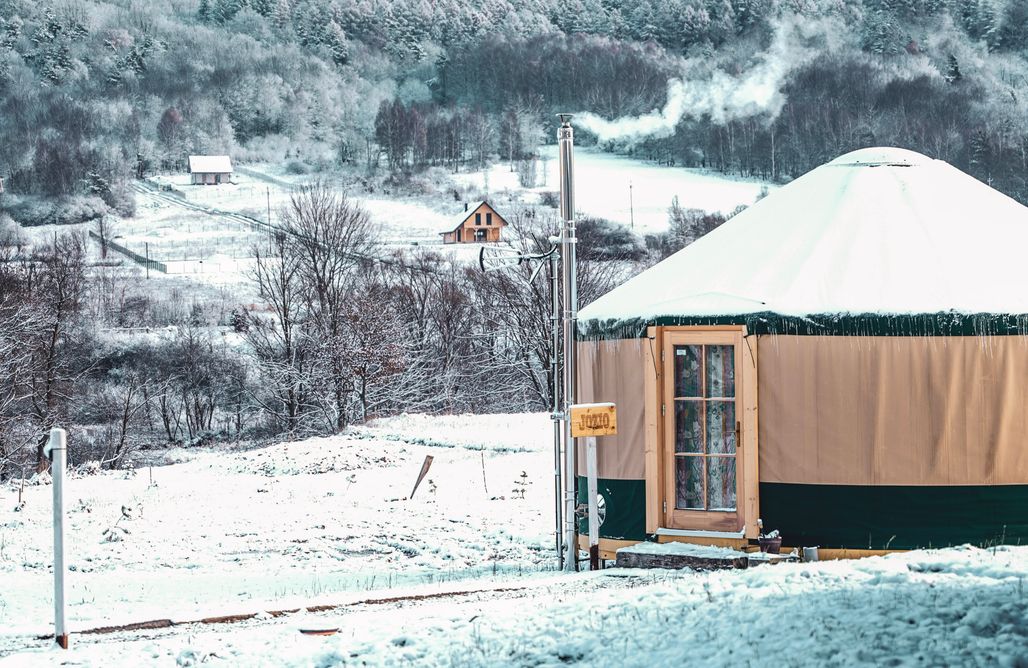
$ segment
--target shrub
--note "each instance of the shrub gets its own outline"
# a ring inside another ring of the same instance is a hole
[[[544,206],[554,208],[559,208],[560,204],[560,195],[558,191],[545,191],[540,194],[540,203]]]
[[[577,249],[580,260],[641,260],[647,253],[643,240],[625,225],[600,218],[585,217],[576,222],[576,235],[578,239]]]
[[[46,198],[34,197],[19,198],[7,206],[7,211],[13,219],[25,226],[56,225],[72,225],[91,221],[109,213],[109,207],[98,196],[75,196],[55,200]]]

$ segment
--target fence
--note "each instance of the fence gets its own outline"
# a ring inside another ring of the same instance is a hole
[[[165,263],[147,258],[113,241],[109,240],[105,243],[108,247],[126,256],[142,266],[154,270],[164,273],[168,273],[168,269]],[[89,236],[102,243],[99,235],[90,229]]]

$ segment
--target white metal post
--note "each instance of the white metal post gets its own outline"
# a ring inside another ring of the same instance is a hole
[[[53,428],[45,451],[51,460],[51,471],[53,491],[54,562],[54,602],[55,624],[55,640],[65,650],[68,646],[68,638],[65,613],[65,586],[66,568],[64,556],[64,516],[63,487],[66,465],[66,431],[59,428]]]
[[[599,570],[599,528],[598,505],[596,437],[590,436],[585,438],[587,477],[588,512],[588,532],[590,563],[590,570]]]

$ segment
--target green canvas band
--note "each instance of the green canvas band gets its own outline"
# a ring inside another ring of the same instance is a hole
[[[1028,314],[965,314],[950,312],[927,314],[888,315],[884,314],[826,314],[803,316],[785,316],[769,312],[728,316],[662,316],[645,319],[636,318],[628,319],[584,320],[579,322],[578,341],[644,338],[649,326],[694,326],[745,325],[749,334],[763,335],[840,336],[971,336],[1028,335]]]
[[[909,549],[952,546],[968,543],[981,546],[1001,544],[1028,544],[1028,485],[972,486],[869,486],[760,483],[760,513],[766,530],[779,529],[786,545],[855,549]],[[600,537],[621,540],[646,540],[645,521],[645,480],[598,479],[598,492],[604,497],[605,518],[600,530]],[[586,478],[578,476],[578,503],[586,503]],[[579,521],[579,532],[586,534],[589,526],[584,519]]]

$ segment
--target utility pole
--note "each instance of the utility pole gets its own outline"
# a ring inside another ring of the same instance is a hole
[[[145,261],[146,279],[148,280],[150,277],[150,265],[149,246],[149,242],[144,242],[146,262]]]
[[[633,190],[633,186],[631,178],[629,184],[630,206],[630,224],[632,229],[634,229],[634,213]]]
[[[570,408],[576,401],[575,382],[575,345],[577,326],[578,297],[577,292],[576,240],[573,182],[573,130],[570,124],[571,114],[558,114],[561,124],[558,130],[560,192],[560,211],[563,222],[560,239],[563,276],[564,337],[563,394],[563,415],[565,462],[565,508],[564,512],[565,528],[565,571],[578,570],[577,553],[576,482],[577,478],[575,441],[571,434]]]

